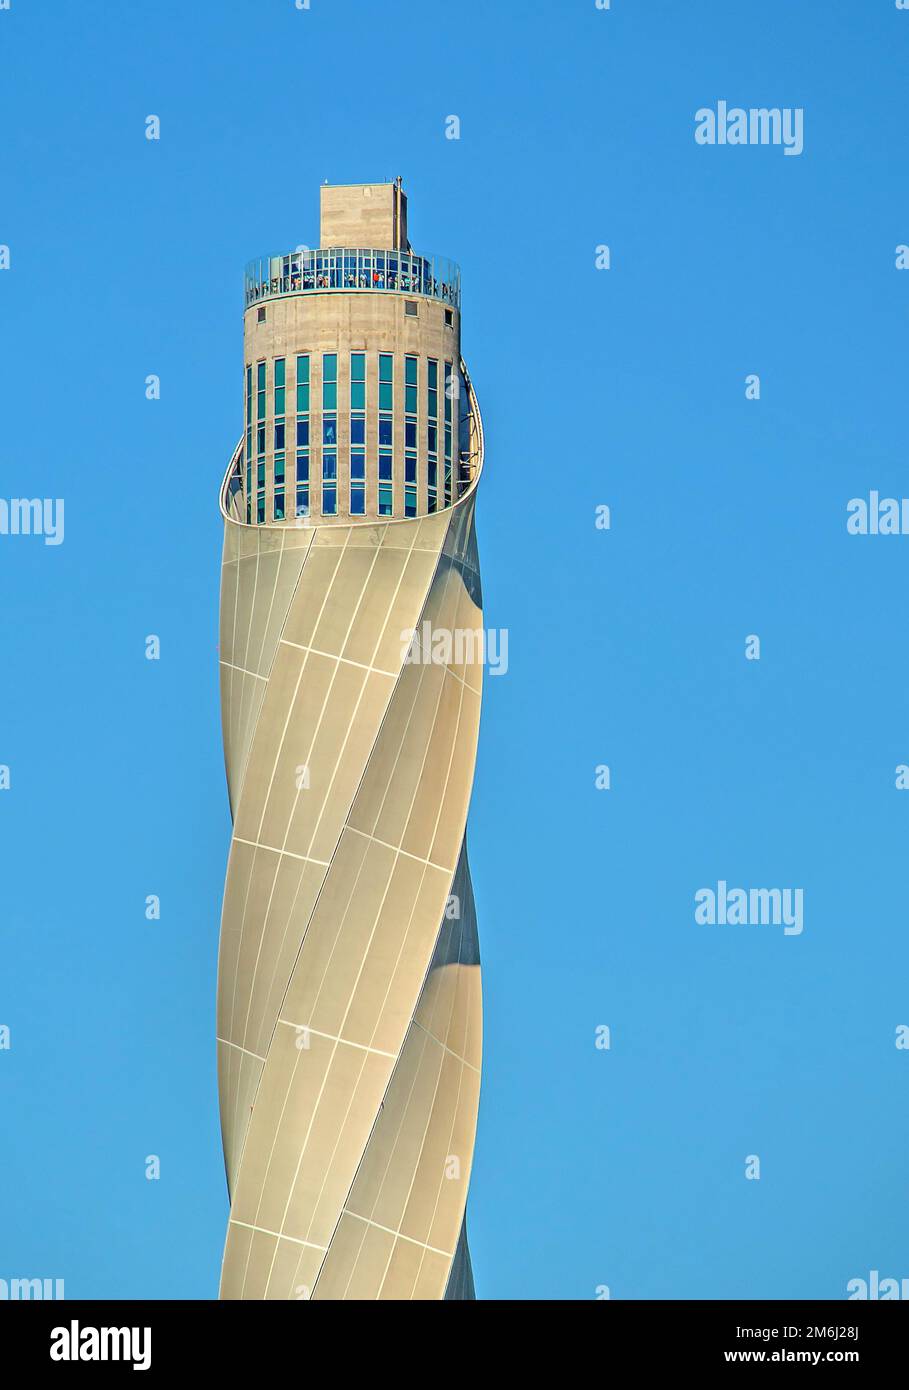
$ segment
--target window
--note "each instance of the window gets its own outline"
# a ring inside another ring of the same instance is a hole
[[[365,482],[365,419],[366,397],[366,355],[363,351],[350,354],[350,478],[351,482],[350,497],[350,511],[353,516],[365,514],[365,488],[353,485]]]
[[[452,374],[452,365],[449,361],[444,364],[444,466],[445,506],[450,505],[452,498],[452,397],[455,389]]]
[[[297,414],[308,414],[310,407],[309,395],[310,375],[310,362],[309,355],[297,356]]]
[[[428,359],[427,366],[427,505],[429,513],[437,510],[438,406],[438,360]]]
[[[323,397],[322,401],[323,411],[337,411],[337,354],[323,354]]]
[[[365,410],[366,398],[365,353],[352,353],[350,361],[350,407],[352,412]]]
[[[414,356],[405,356],[405,484],[414,485],[410,487],[405,486],[405,516],[416,516],[417,448],[418,359]]]
[[[337,510],[337,353],[322,354],[322,509],[324,515],[335,515]]]
[[[245,369],[246,391],[246,439],[247,461],[251,458],[252,451],[252,408],[253,404],[252,381],[252,367],[248,364]]]
[[[449,309],[444,310],[445,320],[445,327],[453,327],[453,311]]]
[[[283,490],[276,490],[274,496],[274,520],[285,520],[285,495]]]
[[[418,306],[416,301],[405,300],[404,311],[407,317],[418,317]]]
[[[393,356],[389,354],[379,354],[379,411],[393,411]]]
[[[260,524],[265,522],[265,496],[264,492],[259,492],[257,498],[257,522]]]
[[[263,360],[257,364],[257,420],[264,420],[265,416],[266,369],[266,364]]]
[[[259,306],[257,313],[257,321],[261,323],[266,321],[266,311],[265,307]]]
[[[274,412],[276,417],[283,417],[285,413],[285,358],[276,358],[274,364]]]
[[[386,483],[390,486],[379,488],[379,515],[392,515],[393,494],[391,485],[393,477],[393,454],[394,360],[392,354],[379,353],[379,432],[378,475],[380,484]]]
[[[309,415],[310,403],[310,359],[308,355],[300,355],[296,360],[296,494],[295,516],[309,516],[309,477],[310,419]]]
[[[252,459],[253,455],[252,442],[252,411],[253,403],[252,370],[251,365],[247,364],[245,371],[245,392],[246,396],[245,407],[246,428],[245,437],[246,487],[246,516],[247,522],[251,522],[252,503]]]

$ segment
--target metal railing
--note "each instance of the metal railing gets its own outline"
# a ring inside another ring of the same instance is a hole
[[[358,248],[301,249],[284,255],[259,258],[247,264],[244,279],[246,307],[262,300],[283,295],[334,290],[349,291],[386,291],[431,297],[460,308],[460,269],[456,263],[441,257],[425,257],[398,250]]]

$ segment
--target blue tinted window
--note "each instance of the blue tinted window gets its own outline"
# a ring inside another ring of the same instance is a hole
[[[337,457],[335,452],[323,452],[322,467],[323,478],[332,480],[337,478]]]
[[[274,446],[275,450],[283,450],[285,447],[285,421],[275,421],[274,440]]]
[[[296,491],[296,516],[309,516],[309,491],[308,486],[302,486],[298,485]]]
[[[406,517],[412,517],[416,516],[417,507],[416,488],[405,488],[405,506],[404,508]]]
[[[284,483],[285,475],[285,455],[282,453],[275,455],[274,466],[274,476],[276,485]]]
[[[417,426],[416,421],[407,420],[405,423],[405,447],[415,449],[417,446]]]
[[[365,515],[365,489],[361,486],[352,486],[350,496],[350,510],[352,515]]]
[[[391,418],[385,417],[380,417],[379,422],[379,442],[380,446],[392,446],[392,422]]]
[[[296,442],[298,447],[308,447],[309,443],[309,423],[308,419],[299,419],[298,417],[296,427]]]
[[[353,417],[351,420],[351,444],[365,444],[365,418],[361,417]]]
[[[352,481],[363,481],[365,478],[365,454],[361,451],[352,451],[350,458],[350,476]]]
[[[405,483],[416,483],[416,455],[407,455],[405,458]]]
[[[392,515],[392,490],[391,486],[380,486],[378,492],[378,514],[381,516]]]
[[[392,481],[392,454],[379,452],[379,478],[383,481]]]
[[[327,417],[323,419],[323,444],[333,446],[337,444],[337,424],[335,419]]]
[[[322,494],[322,510],[325,515],[334,515],[337,511],[337,494],[336,485],[332,484],[323,487]]]

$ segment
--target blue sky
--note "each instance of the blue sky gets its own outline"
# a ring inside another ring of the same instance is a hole
[[[0,281],[1,494],[65,498],[65,544],[0,535],[0,755],[13,784],[0,794],[0,1018],[13,1042],[0,1056],[0,1277],[64,1277],[68,1297],[214,1297],[227,1210],[216,1106],[214,999],[219,908],[229,834],[217,698],[218,484],[241,428],[241,274],[246,259],[315,239],[319,183],[404,177],[414,246],[461,262],[464,352],[484,410],[488,449],[478,515],[487,625],[509,629],[509,672],[488,680],[470,832],[486,999],[484,1086],[468,1222],[480,1298],[688,1298],[843,1298],[850,1277],[909,1275],[907,1066],[894,1031],[909,1022],[906,867],[908,797],[895,788],[895,766],[908,761],[905,537],[848,537],[845,505],[854,496],[906,494],[905,341],[909,288],[893,262],[909,231],[904,132],[909,18],[890,1],[618,1],[466,0],[445,12],[363,0],[196,0],[116,7],[98,0],[15,1],[0,16],[0,240],[12,258]],[[720,881],[804,889],[805,929],[696,925],[693,894]],[[696,145],[694,112],[724,99],[731,105],[804,108],[805,150]],[[161,896],[161,922],[145,921],[145,895]],[[161,142],[144,140],[146,115],[161,117]],[[147,374],[161,376],[161,401],[144,399]],[[161,661],[143,659],[149,633],[161,636]],[[149,1153],[161,1155],[161,1180],[144,1179]],[[761,400],[745,400],[748,374],[761,375]],[[611,767],[611,791],[594,788],[599,763]],[[748,1154],[761,1157],[760,1181],[744,1179]],[[747,635],[761,637],[760,661],[745,660]],[[594,527],[597,505],[611,507],[611,530]],[[460,141],[444,137],[449,114],[461,117]]]

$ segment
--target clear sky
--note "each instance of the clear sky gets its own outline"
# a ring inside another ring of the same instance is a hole
[[[0,1016],[13,1045],[0,1053],[0,1277],[64,1277],[68,1297],[214,1297],[227,1212],[216,1103],[214,1004],[219,908],[229,836],[217,693],[218,485],[241,428],[242,270],[247,258],[316,242],[319,183],[405,178],[414,247],[461,262],[464,352],[484,411],[488,450],[477,513],[487,623],[509,632],[509,672],[487,681],[470,835],[484,969],[485,1076],[468,1221],[480,1298],[619,1298],[844,1297],[849,1278],[909,1275],[909,1052],[895,1048],[896,1027],[908,1023],[907,818],[894,769],[909,758],[906,608],[909,537],[847,536],[846,503],[855,496],[909,494],[905,374],[909,279],[895,268],[895,247],[909,239],[905,106],[909,19],[891,0],[611,0],[468,0],[441,8],[391,0],[156,0],[155,4],[16,0],[0,16],[0,234],[11,268],[0,272],[1,494],[65,499],[65,543],[0,535],[0,756],[12,783],[0,796]],[[695,143],[695,111],[718,103],[804,109],[804,151]],[[732,886],[802,888],[805,930],[695,923],[694,893],[721,880]],[[145,921],[146,895],[160,895],[161,921]],[[148,374],[161,376],[161,401],[144,399]],[[161,661],[145,660],[147,635],[160,636]],[[160,1155],[161,1180],[145,1180],[148,1154]],[[160,117],[161,141],[145,140],[147,115]],[[611,790],[595,789],[597,765],[610,766]],[[447,116],[460,116],[461,140],[445,139]],[[760,375],[760,400],[745,399],[748,375]]]

